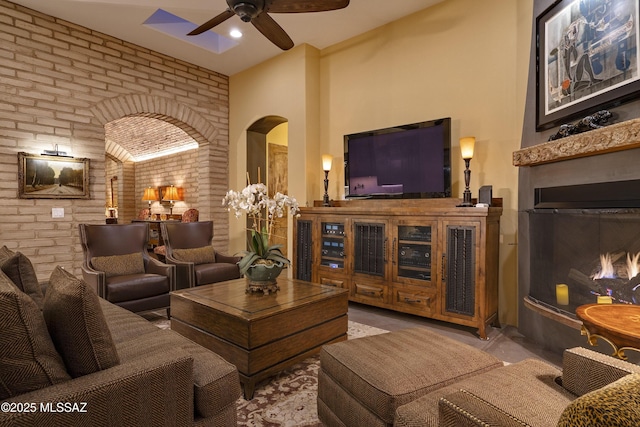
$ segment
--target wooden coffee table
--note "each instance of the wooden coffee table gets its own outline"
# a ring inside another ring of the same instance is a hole
[[[582,322],[582,334],[587,336],[588,340],[591,345],[597,345],[597,339],[600,338],[611,344],[614,350],[614,355],[626,361],[627,357],[623,354],[626,349],[640,351],[640,306],[627,304],[587,304],[578,307],[576,310],[576,315]]]
[[[315,284],[279,277],[278,282],[280,289],[277,293],[268,295],[245,293],[246,279],[239,279],[171,292],[171,329],[220,355],[237,367],[246,399],[252,399],[256,383],[298,362],[319,351],[322,345],[345,340],[347,336],[348,290],[340,288]]]

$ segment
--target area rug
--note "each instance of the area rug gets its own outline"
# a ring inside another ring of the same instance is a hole
[[[317,417],[317,376],[319,368],[319,356],[315,355],[303,361],[256,385],[253,399],[249,400],[242,398],[238,399],[237,406],[238,426],[263,427],[318,427],[322,426]],[[355,322],[348,321],[348,339],[356,338],[384,333],[388,331]],[[157,326],[163,329],[171,328],[169,321],[162,315],[149,314],[144,316]]]

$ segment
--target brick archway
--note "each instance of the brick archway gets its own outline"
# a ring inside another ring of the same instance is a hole
[[[198,169],[198,190],[197,207],[200,211],[200,218],[204,220],[214,220],[214,242],[219,249],[226,249],[228,245],[228,212],[222,207],[220,202],[225,195],[228,185],[228,160],[229,150],[227,136],[222,133],[202,115],[188,106],[170,99],[142,94],[132,94],[105,100],[93,106],[91,110],[98,122],[103,126],[112,121],[128,116],[136,116],[154,118],[171,124],[181,129],[198,143],[198,164],[193,166]],[[123,161],[112,147],[106,147],[106,153]]]

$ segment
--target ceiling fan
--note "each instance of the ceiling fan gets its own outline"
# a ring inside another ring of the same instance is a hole
[[[268,39],[283,50],[291,49],[294,45],[293,41],[277,22],[267,13],[300,13],[330,11],[344,8],[349,5],[349,0],[226,0],[228,6],[227,10],[216,16],[189,33],[187,35],[198,35],[220,24],[236,14],[245,22],[250,22]]]

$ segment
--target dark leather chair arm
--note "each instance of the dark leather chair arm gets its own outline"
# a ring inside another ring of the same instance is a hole
[[[176,269],[176,289],[192,288],[196,286],[195,279],[194,263],[192,262],[181,261],[174,258],[167,254],[166,256],[166,260],[168,264],[172,264]]]
[[[95,290],[99,297],[106,299],[106,273],[96,270],[95,270],[86,264],[83,263],[81,267],[83,278],[86,283]]]
[[[241,256],[233,256],[222,254],[218,252],[215,253],[216,262],[219,263],[228,263],[235,264],[239,262],[242,258]]]
[[[145,267],[147,273],[154,274],[162,275],[168,277],[170,282],[170,287],[171,291],[176,290],[176,267],[173,265],[163,263],[158,260],[154,258],[149,258],[147,262]]]

